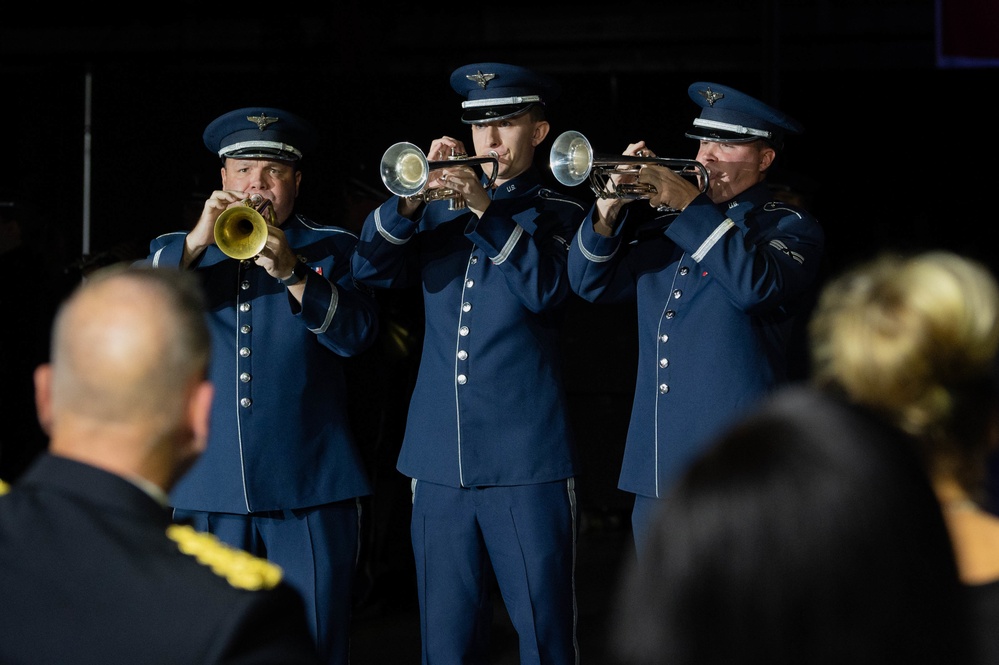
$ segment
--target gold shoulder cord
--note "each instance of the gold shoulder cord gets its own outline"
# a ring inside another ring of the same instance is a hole
[[[179,549],[184,553],[194,557],[202,564],[209,567],[218,575],[226,578],[231,585],[237,588],[252,590],[269,589],[275,587],[282,579],[282,569],[273,563],[222,542],[213,534],[200,532],[188,525],[174,525],[167,527],[167,536],[178,544]]]
[[[277,585],[282,577],[282,571],[279,566],[242,550],[226,545],[212,534],[198,532],[189,526],[172,525],[167,528],[167,536],[178,544],[179,549],[186,554],[195,557],[200,563],[209,567],[217,574],[226,578],[233,587],[250,590],[270,589]],[[0,495],[7,494],[11,486],[0,479]]]

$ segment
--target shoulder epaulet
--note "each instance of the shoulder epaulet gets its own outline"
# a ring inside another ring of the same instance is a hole
[[[6,494],[8,492],[10,488],[9,484],[4,481],[0,478],[0,495]]]
[[[172,524],[167,529],[167,536],[178,544],[180,551],[196,558],[198,562],[210,568],[216,574],[226,578],[230,585],[237,588],[251,590],[269,589],[275,587],[282,578],[283,570],[276,564],[224,543],[212,534],[198,531],[188,525]]]

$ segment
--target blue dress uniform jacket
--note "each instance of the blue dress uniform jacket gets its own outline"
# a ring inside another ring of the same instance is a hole
[[[370,494],[370,484],[348,420],[343,359],[366,350],[377,334],[377,307],[372,294],[353,285],[349,260],[358,237],[343,228],[318,225],[301,215],[294,215],[281,226],[291,246],[316,274],[308,279],[300,308],[284,287],[253,262],[231,259],[212,244],[190,267],[200,273],[208,296],[213,359],[209,376],[215,386],[209,443],[205,453],[171,493],[171,505],[180,509],[241,514],[310,507]],[[186,232],[162,235],[152,241],[148,260],[159,266],[180,266]]]
[[[367,216],[352,263],[355,279],[377,288],[403,287],[420,279],[425,307],[425,336],[419,369],[397,467],[405,476],[453,487],[534,484],[569,478],[577,472],[577,459],[569,427],[561,375],[558,329],[567,299],[572,296],[565,273],[568,239],[585,209],[580,203],[543,187],[537,171],[529,171],[495,189],[492,202],[480,220],[468,210],[451,211],[446,201],[424,204],[413,221],[397,213],[398,197],[391,198]]]
[[[593,209],[581,226],[570,248],[568,270],[573,289],[588,302],[637,302],[639,349],[635,394],[618,488],[645,497],[661,498],[678,475],[718,431],[770,389],[787,378],[786,354],[787,338],[797,309],[816,286],[824,244],[824,231],[808,212],[782,202],[772,201],[768,187],[759,183],[723,205],[716,205],[704,194],[699,195],[683,212],[663,214],[632,229],[627,223],[628,206],[612,238],[593,232]]]
[[[0,662],[9,665],[219,664],[260,663],[311,665],[318,662],[300,596],[284,582],[254,591],[229,582],[224,572],[246,562],[245,552],[236,557],[222,545],[200,542],[215,558],[217,571],[180,550],[180,540],[167,536],[171,524],[169,512],[139,487],[118,476],[73,460],[42,454],[0,500],[0,622]]]

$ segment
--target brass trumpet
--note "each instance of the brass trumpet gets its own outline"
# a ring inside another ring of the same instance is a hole
[[[265,245],[268,234],[267,224],[275,222],[272,201],[258,194],[254,194],[237,205],[226,209],[217,218],[214,229],[215,241],[220,250],[228,256],[239,260],[252,258],[258,255]],[[263,214],[267,214],[266,220]]]
[[[595,155],[588,140],[580,132],[568,131],[556,138],[550,152],[550,168],[555,178],[565,186],[577,186],[589,178],[591,190],[600,198],[643,199],[651,198],[658,191],[650,183],[618,183],[612,187],[608,186],[611,175],[637,175],[642,166],[657,165],[669,168],[679,175],[699,178],[701,193],[707,190],[709,176],[706,168],[696,160],[646,157],[619,155]]]
[[[431,171],[455,165],[479,165],[491,162],[494,167],[484,188],[488,189],[494,184],[498,171],[498,160],[495,151],[484,157],[469,157],[464,154],[453,154],[445,161],[428,161],[419,148],[412,143],[401,142],[393,145],[383,154],[380,166],[381,177],[384,184],[393,194],[403,197],[416,198],[426,203],[438,200],[449,200],[451,210],[464,208],[464,201],[459,192],[447,187],[424,189]]]

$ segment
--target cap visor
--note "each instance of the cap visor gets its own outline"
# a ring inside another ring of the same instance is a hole
[[[293,153],[285,151],[273,149],[253,148],[248,148],[230,152],[223,155],[224,158],[241,159],[249,159],[253,158],[260,159],[268,159],[281,161],[294,162],[298,161],[299,157]]]
[[[469,124],[501,120],[517,116],[528,110],[534,104],[533,103],[480,107],[468,109],[464,111],[461,118],[462,122]]]
[[[707,130],[703,128],[695,127],[685,133],[685,137],[706,141],[733,143],[746,143],[758,140],[763,140],[762,137],[743,134],[713,129]]]

